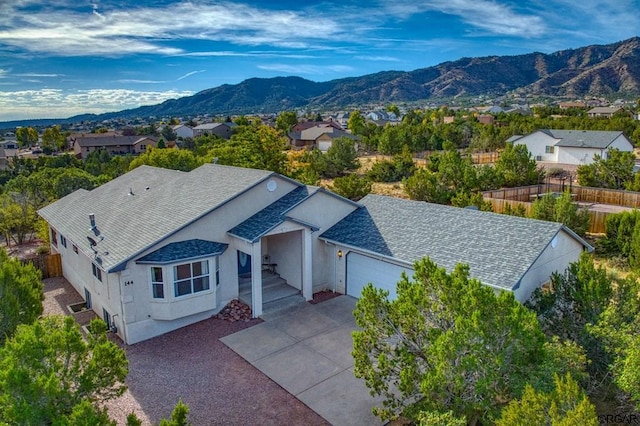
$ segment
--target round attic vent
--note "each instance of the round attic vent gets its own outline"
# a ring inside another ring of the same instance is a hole
[[[269,192],[274,192],[277,188],[277,182],[274,180],[270,180],[269,182],[268,180],[266,187]]]
[[[553,248],[557,248],[556,247],[558,243],[558,237],[556,236],[552,239],[551,243],[551,247]]]

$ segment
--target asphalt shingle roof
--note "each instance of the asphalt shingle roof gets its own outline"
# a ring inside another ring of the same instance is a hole
[[[623,133],[620,131],[601,131],[579,130],[557,130],[545,129],[543,131],[552,137],[560,140],[554,145],[562,147],[592,148],[603,149],[607,148],[612,142]]]
[[[284,221],[285,219],[284,213],[292,207],[306,198],[309,194],[307,187],[300,186],[295,189],[233,228],[229,232],[230,234],[241,238],[251,242],[255,242],[262,236]]]
[[[189,240],[171,243],[137,260],[136,263],[152,263],[159,264],[175,262],[179,260],[194,259],[211,256],[216,256],[222,254],[228,246],[228,244],[196,239]]]
[[[93,254],[86,236],[92,236],[98,243],[95,247],[105,270],[117,270],[121,264],[171,234],[251,187],[271,176],[274,172],[210,164],[206,164],[188,173],[147,166],[142,166],[91,191],[79,190],[43,208],[39,212],[43,218],[86,253]],[[100,238],[90,232],[89,213],[94,213]]]
[[[446,206],[377,195],[368,195],[359,202],[364,206],[355,211],[322,234],[320,238],[396,259],[411,265],[417,260],[427,256],[439,265],[450,271],[459,263],[469,264],[470,275],[485,283],[499,288],[512,289],[545,248],[562,228],[561,224]]]

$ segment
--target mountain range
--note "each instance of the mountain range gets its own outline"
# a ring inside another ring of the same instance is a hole
[[[204,90],[191,96],[166,101],[160,104],[98,115],[83,115],[60,121],[71,121],[158,116],[192,116],[202,114],[225,114],[274,113],[298,108],[327,109],[343,109],[350,106],[377,103],[386,104],[468,96],[489,95],[496,96],[514,92],[523,95],[580,98],[587,96],[640,96],[640,36],[608,45],[595,45],[545,54],[537,52],[521,55],[466,58],[412,71],[387,71],[356,77],[316,82],[297,77],[252,78],[235,85],[225,85]]]

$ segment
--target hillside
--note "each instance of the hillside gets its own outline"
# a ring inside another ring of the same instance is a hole
[[[160,104],[93,116],[80,116],[60,121],[76,121],[80,119],[99,119],[210,114],[278,113],[283,110],[308,107],[322,109],[337,109],[369,103],[394,103],[463,96],[498,95],[514,92],[525,95],[585,97],[583,96],[640,95],[640,36],[608,45],[596,45],[547,54],[535,53],[521,55],[466,58],[408,72],[388,71],[357,77],[321,82],[314,82],[298,77],[252,78],[235,85],[224,85],[202,91],[192,96],[169,100]]]

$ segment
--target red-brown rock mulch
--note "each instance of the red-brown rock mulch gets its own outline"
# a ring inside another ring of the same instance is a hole
[[[252,319],[252,312],[250,307],[244,303],[236,299],[234,299],[224,308],[217,314],[212,317],[214,319],[219,319],[231,322],[241,321],[246,323]]]
[[[330,290],[324,290],[313,294],[313,299],[308,303],[315,304],[320,303],[338,296],[340,296],[340,293],[334,292]]]

